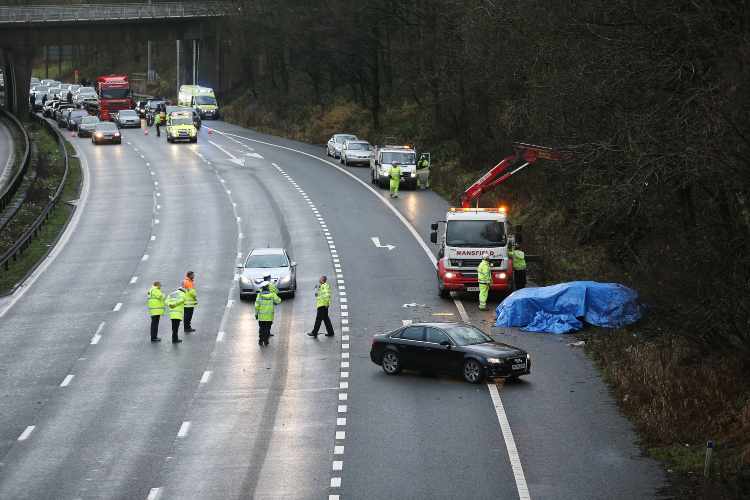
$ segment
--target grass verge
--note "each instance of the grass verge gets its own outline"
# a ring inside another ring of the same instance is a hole
[[[8,270],[0,274],[0,295],[9,293],[33,270],[52,248],[66,226],[74,210],[66,201],[77,199],[80,192],[82,175],[79,160],[71,157],[75,150],[66,142],[69,159],[69,171],[60,200],[50,214],[47,220],[29,246],[16,261],[11,263]],[[30,126],[30,138],[36,146],[36,152],[32,169],[41,167],[55,173],[46,176],[34,187],[40,191],[39,195],[46,195],[50,188],[54,193],[64,170],[64,164],[57,145],[57,138],[49,134],[42,126]],[[45,204],[33,199],[22,208],[9,226],[8,233],[10,238],[20,234],[32,223],[43,209]]]

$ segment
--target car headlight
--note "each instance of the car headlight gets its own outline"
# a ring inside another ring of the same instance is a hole
[[[244,285],[249,285],[251,280],[244,276],[241,276],[240,278],[240,282]]]
[[[499,358],[487,358],[487,362],[491,364],[500,364],[504,361]]]
[[[114,137],[119,137],[120,135],[120,133],[114,133]]]
[[[100,132],[96,132],[95,136],[99,138],[103,137],[103,134]]]
[[[412,179],[414,177],[416,177],[416,173],[414,172],[412,172],[411,175]]]
[[[291,276],[289,275],[285,275],[279,279],[279,283],[284,285],[289,284],[289,283],[291,280]]]

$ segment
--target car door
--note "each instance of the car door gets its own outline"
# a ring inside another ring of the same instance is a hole
[[[459,368],[463,358],[463,353],[456,349],[455,345],[446,333],[439,329],[434,327],[426,327],[425,331],[424,358],[425,367],[437,371],[453,371]],[[450,345],[441,345],[446,342]]]
[[[423,345],[424,333],[424,327],[420,326],[408,326],[402,330],[396,339],[396,343],[399,354],[402,367],[407,368],[419,368]]]

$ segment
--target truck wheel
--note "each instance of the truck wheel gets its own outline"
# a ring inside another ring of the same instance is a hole
[[[440,298],[446,299],[450,298],[450,291],[444,287],[443,283],[440,280],[438,276],[438,294]]]

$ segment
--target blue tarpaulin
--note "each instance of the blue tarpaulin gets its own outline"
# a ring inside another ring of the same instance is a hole
[[[616,283],[601,283],[590,281],[577,281],[544,287],[520,289],[508,296],[496,309],[496,327],[520,327],[526,331],[556,333],[568,333],[582,328],[582,321],[592,325],[611,328],[621,327],[638,321],[642,315],[637,293],[632,289]]]

